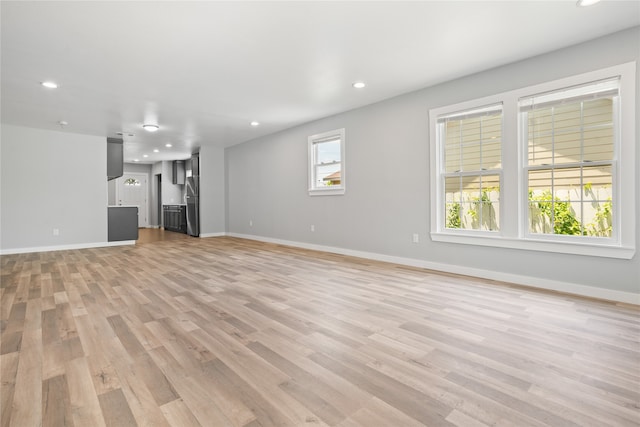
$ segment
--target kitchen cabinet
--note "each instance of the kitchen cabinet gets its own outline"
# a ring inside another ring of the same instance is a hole
[[[111,138],[107,137],[107,180],[111,180],[119,177],[123,175],[123,140],[116,138]]]
[[[138,240],[138,207],[134,206],[110,206],[108,209],[108,242],[119,241]]]
[[[178,185],[185,185],[185,160],[177,160],[173,162],[173,178],[172,183]]]
[[[163,209],[164,229],[170,231],[178,232],[186,234],[187,232],[186,207],[185,205],[163,205]]]

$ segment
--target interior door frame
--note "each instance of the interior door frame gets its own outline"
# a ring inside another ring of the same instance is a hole
[[[144,220],[140,225],[140,221],[138,226],[146,228],[149,227],[149,174],[140,172],[124,172],[122,176],[116,179],[115,192],[115,199],[116,205],[119,205],[120,195],[120,186],[123,182],[124,176],[125,175],[144,178],[145,186],[145,200],[144,204],[145,210],[145,215]],[[141,211],[137,213],[141,216]]]
[[[163,212],[162,195],[162,174],[160,173],[154,175],[155,193],[157,216],[157,228],[163,228],[164,224]]]

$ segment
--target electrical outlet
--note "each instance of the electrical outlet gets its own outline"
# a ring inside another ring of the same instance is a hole
[[[313,232],[315,232],[315,225],[311,225],[310,227],[310,231]]]
[[[412,242],[415,243],[419,243],[419,234],[415,233],[414,233],[412,237]]]
[[[53,230],[53,234],[54,236],[58,236],[59,234],[59,230],[58,228],[54,228]]]

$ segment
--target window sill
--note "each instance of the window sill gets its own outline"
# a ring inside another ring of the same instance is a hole
[[[589,256],[623,259],[631,259],[635,253],[635,247],[626,247],[615,245],[593,244],[589,244],[570,242],[563,242],[533,239],[529,238],[525,239],[516,239],[497,236],[487,236],[489,235],[475,236],[465,234],[441,232],[432,232],[431,237],[432,241],[441,242],[515,249],[555,253],[560,253]]]
[[[309,195],[312,196],[321,196],[340,195],[344,195],[345,193],[345,189],[343,188],[330,188],[326,189],[309,189]]]

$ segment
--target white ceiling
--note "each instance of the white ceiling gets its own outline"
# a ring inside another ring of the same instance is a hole
[[[184,158],[202,145],[230,146],[290,127],[459,77],[640,25],[640,1],[608,1],[586,8],[577,8],[574,0],[548,2],[544,1],[310,2],[186,2],[182,1],[102,2],[53,2],[1,1],[1,122],[60,131],[59,120],[68,122],[63,131],[115,137],[117,131],[134,134],[125,138],[125,161],[136,159],[146,162]],[[145,122],[159,124],[160,130],[152,135],[140,127]],[[38,84],[46,79],[58,82],[59,89],[45,89]],[[359,79],[368,83],[365,89],[355,90],[351,84]],[[254,119],[262,124],[256,128],[249,125]]]

